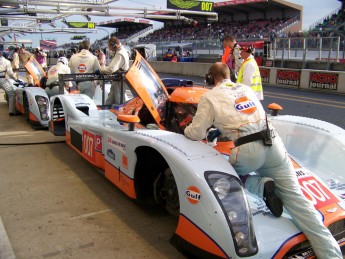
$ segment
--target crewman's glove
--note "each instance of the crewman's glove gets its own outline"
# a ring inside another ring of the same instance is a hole
[[[221,133],[219,130],[220,129],[212,128],[208,131],[207,136],[207,138],[206,136],[208,142],[212,142],[218,137],[222,134]]]

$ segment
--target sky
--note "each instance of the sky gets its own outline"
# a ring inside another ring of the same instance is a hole
[[[289,2],[298,4],[303,6],[303,30],[307,30],[309,26],[326,16],[341,6],[341,2],[337,0],[286,0]],[[166,9],[166,0],[120,0],[112,4],[118,6],[122,6],[144,8],[155,8],[159,9],[161,8]],[[39,47],[39,39],[48,39],[57,38],[59,45],[70,41],[71,34],[66,35],[58,34],[60,35],[46,34],[30,34],[32,35],[26,34],[28,35],[19,37],[19,39],[26,39],[30,38],[33,42],[32,47]],[[91,43],[98,39],[108,36],[107,32],[103,30],[96,33],[88,34],[87,35],[90,39]],[[108,20],[115,19],[115,17],[99,17],[93,16],[91,21],[94,22],[106,21]],[[86,21],[85,17],[79,16],[72,16],[65,19],[68,21]],[[62,23],[57,22],[58,27],[62,27]],[[220,2],[226,0],[217,0],[213,2]],[[50,28],[47,24],[45,27]]]

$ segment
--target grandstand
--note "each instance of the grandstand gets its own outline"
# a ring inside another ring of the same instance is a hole
[[[197,22],[188,24],[182,21],[164,21],[164,28],[160,29],[145,37],[140,38],[139,42],[148,43],[171,40],[179,41],[188,40],[203,40],[218,39],[227,34],[235,35],[239,39],[268,39],[290,33],[295,33],[301,31],[302,25],[302,13],[303,7],[298,5],[281,0],[230,0],[232,1],[219,2],[214,4],[214,11],[218,13],[219,20],[216,22],[209,21],[193,15],[187,16],[192,20]]]

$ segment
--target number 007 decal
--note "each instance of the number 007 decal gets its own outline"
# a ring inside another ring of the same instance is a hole
[[[325,206],[339,202],[338,198],[331,192],[325,186],[312,176],[304,176],[306,177],[299,178],[299,183],[303,193],[307,199],[311,201],[315,207],[316,209],[320,209]]]
[[[102,148],[102,141],[100,136],[96,136],[92,133],[89,132],[85,130],[83,130],[82,139],[82,152],[86,158],[90,161],[95,162],[95,153],[96,151],[101,152]]]

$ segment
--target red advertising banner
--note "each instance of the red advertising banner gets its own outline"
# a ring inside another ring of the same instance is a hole
[[[270,77],[270,69],[263,68],[259,68],[260,70],[261,77],[262,83],[269,83]]]
[[[309,88],[323,89],[332,90],[337,90],[338,78],[339,77],[338,74],[331,73],[317,72],[310,72],[309,84]]]
[[[228,0],[230,1],[218,2],[214,4],[214,7],[227,6],[231,5],[244,4],[260,2],[266,2],[269,0]]]
[[[292,70],[278,69],[277,72],[276,83],[282,85],[290,86],[294,86],[299,87],[300,83],[301,74],[301,70]]]

